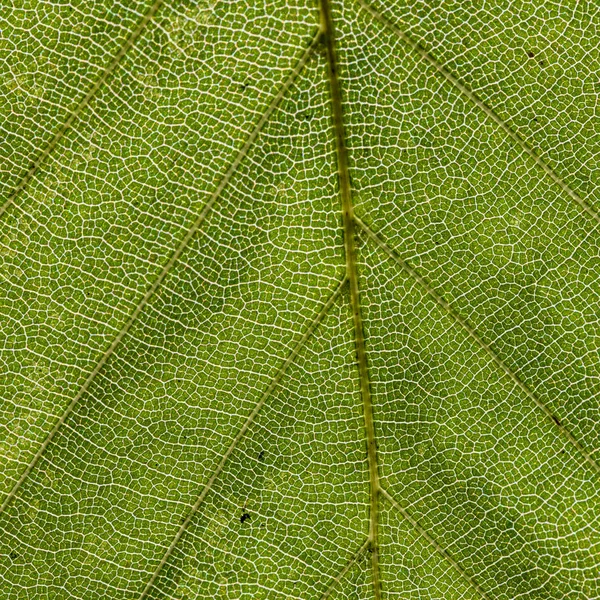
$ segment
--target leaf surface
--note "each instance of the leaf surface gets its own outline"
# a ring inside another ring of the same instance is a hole
[[[123,3],[17,3],[0,16],[1,93],[0,316],[0,588],[3,599],[108,598],[486,599],[599,597],[599,531],[600,255],[597,175],[598,9],[594,3],[502,3],[492,6],[392,0],[166,1]]]

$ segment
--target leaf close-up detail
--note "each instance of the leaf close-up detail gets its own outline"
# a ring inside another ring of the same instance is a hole
[[[506,0],[494,3],[438,0],[11,0],[0,12],[0,594],[2,600],[174,599],[421,600],[600,599],[600,157],[600,4],[577,0]]]

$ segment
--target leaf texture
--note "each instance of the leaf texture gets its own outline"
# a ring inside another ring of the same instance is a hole
[[[600,18],[596,4],[572,0],[483,3],[388,0],[156,0],[152,2],[15,2],[0,15],[0,157],[0,598],[14,599],[426,599],[600,598],[600,409],[600,255],[597,169]]]

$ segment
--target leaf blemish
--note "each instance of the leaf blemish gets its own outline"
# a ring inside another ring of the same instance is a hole
[[[240,522],[243,524],[246,521],[250,519],[250,517],[249,513],[245,512],[244,512],[240,518]]]

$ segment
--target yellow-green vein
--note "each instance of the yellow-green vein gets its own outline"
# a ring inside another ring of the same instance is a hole
[[[365,342],[360,303],[354,228],[354,218],[343,117],[342,100],[335,46],[335,35],[330,5],[328,0],[320,0],[320,11],[322,39],[326,52],[332,106],[334,133],[336,144],[339,182],[342,207],[342,214],[346,268],[349,284],[355,339],[355,344],[367,442],[367,450],[370,480],[370,509],[369,538],[372,561],[374,594],[376,600],[381,597],[378,554],[378,504],[379,480],[373,412]]]
[[[109,77],[152,19],[165,0],[155,0],[148,11],[140,21],[138,25],[126,39],[124,43],[83,98],[61,126],[37,158],[33,160],[28,170],[18,183],[6,201],[0,207],[0,217],[13,204],[15,199],[27,185],[42,164],[52,152],[62,138]]]
[[[354,554],[351,558],[332,581],[326,590],[320,598],[320,600],[327,600],[331,595],[337,586],[343,579],[350,570],[367,550],[370,544],[370,540],[366,539],[362,545]]]
[[[493,361],[513,382],[523,392],[541,409],[549,420],[560,432],[577,450],[596,473],[600,475],[600,467],[594,459],[556,416],[549,407],[540,400],[536,395],[500,357],[491,347],[488,343],[484,341],[473,326],[467,322],[453,306],[447,301],[412,267],[405,261],[383,240],[364,223],[360,218],[355,216],[355,221],[364,232],[395,262],[420,285],[453,320],[459,324],[476,343],[480,347],[484,350]]]
[[[340,294],[347,281],[347,277],[343,278],[306,330],[304,334],[292,349],[287,358],[275,375],[239,431],[223,455],[219,463],[184,520],[138,599],[142,600],[146,598],[163,568],[195,515],[223,469],[227,461],[268,399],[276,388],[289,367],[294,361],[319,324],[329,311]]]
[[[484,600],[490,600],[489,596],[484,592],[481,588],[450,554],[399,504],[387,491],[385,488],[381,488],[381,494],[412,526],[435,550],[439,554],[455,569]]]
[[[101,357],[76,394],[62,413],[48,434],[38,450],[8,494],[0,507],[0,514],[2,514],[40,459],[66,420],[122,340],[130,329],[174,265],[199,229],[206,216],[227,185],[267,121],[310,57],[318,42],[319,34],[315,34],[312,43],[305,51],[295,67],[269,105],[215,190],[194,221],[164,267],[135,308],[130,316]]]
[[[385,27],[394,33],[417,54],[482,111],[499,126],[506,135],[520,146],[523,151],[533,160],[556,185],[582,208],[584,212],[594,219],[598,223],[600,223],[600,215],[543,160],[526,141],[521,138],[506,122],[481,100],[465,85],[443,65],[434,58],[416,42],[397,26],[363,0],[358,0],[361,6],[373,17]]]

